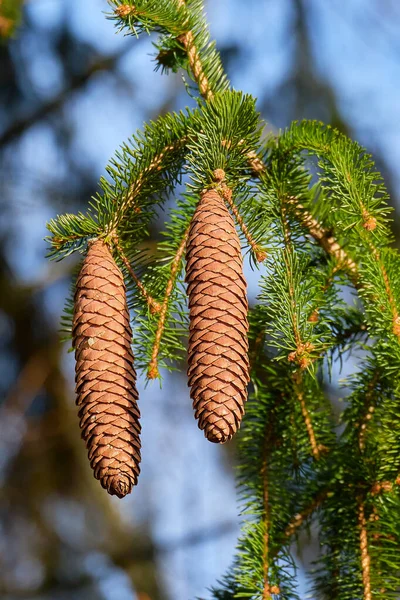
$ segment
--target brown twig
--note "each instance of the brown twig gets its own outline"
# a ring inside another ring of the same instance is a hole
[[[194,35],[192,31],[189,31],[182,35],[182,41],[187,53],[190,67],[196,82],[197,82],[200,92],[206,101],[212,100],[214,94],[212,91],[207,77],[204,72],[200,56],[194,40]]]
[[[364,506],[361,500],[358,501],[358,521],[360,532],[360,547],[361,555],[362,577],[364,591],[363,596],[363,600],[372,600],[370,572],[370,558],[368,546],[368,540],[365,515]]]
[[[220,187],[222,196],[231,209],[233,213],[238,224],[246,238],[256,257],[257,261],[262,262],[266,259],[267,255],[266,251],[261,248],[259,244],[256,243],[248,229],[235,204],[232,198],[232,190],[223,182]]]
[[[264,261],[267,255],[265,251],[257,244],[251,235],[232,198],[232,190],[225,184],[226,172],[222,169],[216,169],[213,174],[215,182],[217,183],[217,190],[231,209],[235,217],[237,222],[246,238],[256,257],[259,262]]]
[[[190,30],[180,36],[179,41],[183,42],[188,58],[189,64],[195,80],[199,88],[200,93],[207,102],[213,98],[213,94],[207,76],[205,75],[199,52],[195,43],[193,31]],[[185,0],[178,0],[178,6],[181,8],[186,7]]]
[[[271,600],[271,590],[269,582],[269,501],[268,478],[268,452],[271,442],[272,426],[272,422],[268,422],[265,433],[262,454],[262,459],[261,474],[263,490],[264,528],[265,528],[263,540],[264,545],[263,552],[263,589],[262,600]]]
[[[195,42],[195,37],[193,31],[188,30],[177,38],[183,45],[185,49],[188,58],[190,69],[199,88],[200,93],[206,101],[212,100],[213,94],[207,77],[204,71],[200,55]],[[131,15],[141,15],[134,6],[127,4],[120,4],[115,10],[115,14],[122,18],[128,17]],[[185,1],[183,0],[177,0],[179,8],[186,8]]]
[[[355,286],[359,288],[359,277],[358,268],[355,262],[340,245],[334,236],[330,232],[323,228],[317,220],[300,204],[295,196],[287,196],[286,200],[288,205],[293,206],[296,214],[302,225],[306,227],[311,235],[320,245],[326,252],[335,258],[339,266],[348,272]]]
[[[325,490],[318,495],[303,511],[295,515],[287,527],[285,531],[285,536],[290,537],[295,533],[312,513],[321,505],[328,495],[328,491]]]
[[[331,234],[321,226],[317,220],[299,202],[297,196],[287,196],[285,200],[288,205],[293,206],[296,214],[302,224],[308,229],[310,234],[321,246],[325,251],[336,259],[339,265],[347,271],[351,277],[353,282],[357,288],[359,276],[357,265]],[[258,161],[256,169],[252,169],[259,175],[266,171],[266,165],[257,157]],[[252,167],[252,161],[255,157],[249,155],[249,163]]]
[[[359,290],[362,286],[357,265],[355,262],[341,246],[334,236],[327,230],[322,227],[315,217],[305,209],[296,196],[286,196],[287,204],[293,206],[297,217],[300,221],[308,230],[310,234],[320,245],[325,251],[336,259],[339,268],[342,268],[347,271],[355,287]],[[391,286],[386,268],[382,260],[378,249],[369,241],[370,248],[380,267],[384,282],[386,292],[391,309],[393,326],[391,331],[400,339],[400,317]],[[375,231],[377,224],[376,218],[369,213],[361,202],[361,210],[363,222],[363,227],[368,231]]]
[[[146,179],[147,175],[152,172],[161,169],[161,164],[166,154],[175,151],[187,143],[188,137],[182,137],[171,144],[166,146],[159,154],[155,156],[150,164],[140,173],[138,177],[130,186],[115,216],[115,218],[110,221],[107,232],[109,236],[117,227],[118,223],[129,208],[132,208],[137,197],[141,191]],[[134,210],[140,214],[140,208],[138,205]]]
[[[294,388],[297,399],[300,405],[302,414],[308,435],[310,443],[312,453],[315,459],[319,460],[321,455],[321,451],[326,449],[323,445],[319,445],[317,442],[311,418],[307,408],[303,392],[301,388],[302,380],[302,374],[298,371],[293,375],[294,383]]]
[[[170,298],[181,262],[185,248],[189,231],[189,226],[185,232],[171,265],[170,277],[167,284],[164,299],[161,306],[160,315],[157,332],[154,342],[152,354],[148,369],[148,379],[154,379],[159,376],[158,363],[158,357],[162,336],[164,332],[165,324],[168,308]]]
[[[262,452],[262,460],[260,474],[261,474],[263,490],[263,520],[265,530],[263,540],[263,583],[262,600],[271,600],[272,596],[280,594],[280,587],[270,584],[269,573],[269,567],[270,551],[269,546],[270,538],[269,531],[270,521],[269,498],[268,463],[268,453],[273,441],[274,431],[274,417],[266,423]],[[276,552],[271,555],[272,560],[276,556]]]
[[[400,319],[399,314],[394,296],[387,271],[385,266],[383,262],[379,251],[373,243],[369,241],[369,245],[373,254],[373,255],[377,262],[381,271],[384,283],[385,290],[388,300],[390,308],[392,315],[392,321],[393,325],[392,330],[393,334],[397,336],[400,341]]]
[[[154,314],[161,312],[161,305],[155,300],[151,296],[135,273],[121,245],[117,236],[114,236],[112,241],[116,248],[120,258],[125,266],[131,277],[140,291],[142,295],[145,299],[149,307],[151,313]]]
[[[303,370],[309,367],[312,361],[309,354],[314,350],[314,346],[309,342],[304,343],[301,338],[297,320],[295,292],[293,281],[293,275],[291,261],[289,260],[289,256],[292,250],[291,234],[287,217],[286,209],[283,202],[281,205],[281,212],[285,246],[283,256],[288,276],[289,284],[289,293],[292,310],[292,322],[293,330],[296,346],[296,350],[289,353],[288,358],[289,362],[296,362],[302,370]]]
[[[293,282],[292,269],[288,256],[292,246],[290,229],[284,204],[282,202],[281,207],[285,246],[284,253],[284,258],[289,280],[289,292],[292,308],[292,320],[293,330],[296,346],[296,350],[289,354],[288,359],[291,363],[296,361],[302,371],[310,365],[311,361],[309,354],[314,348],[310,342],[303,343],[298,326],[296,312],[296,302]],[[306,405],[302,388],[303,377],[300,370],[293,374],[294,388],[295,393],[300,405],[303,417],[310,442],[312,453],[317,461],[320,457],[320,451],[325,447],[318,445],[310,416]]]
[[[246,152],[246,157],[251,170],[254,177],[258,177],[267,170],[263,161],[257,154],[254,150]],[[222,146],[229,149],[232,144],[230,140],[223,139],[221,142]],[[242,139],[238,142],[238,146],[240,146],[246,142]]]
[[[360,280],[358,268],[355,262],[340,245],[334,237],[318,223],[318,222],[301,204],[297,202],[297,198],[290,195],[287,199],[289,204],[294,206],[296,215],[308,230],[310,234],[321,246],[325,251],[336,259],[339,267],[345,269],[348,273],[356,289],[361,289],[363,285]],[[378,249],[370,242],[368,242],[374,257],[379,265],[382,275],[386,293],[392,313],[392,332],[400,339],[400,317],[385,265],[382,260]],[[374,218],[365,212],[363,212],[364,224],[364,228],[369,231],[373,231],[377,225],[373,226]]]

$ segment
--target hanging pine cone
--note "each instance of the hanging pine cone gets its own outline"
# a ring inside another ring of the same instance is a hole
[[[110,494],[121,498],[130,493],[137,480],[140,470],[140,415],[137,403],[138,396],[131,344],[132,337],[123,276],[116,264],[107,245],[98,239],[90,245],[77,280],[73,324],[73,340],[76,362],[76,390],[82,436],[86,443],[90,463],[96,477]]]
[[[247,385],[249,381],[247,301],[245,280],[243,275],[240,243],[233,220],[218,192],[210,190],[203,194],[192,220],[188,237],[186,257],[186,278],[190,312],[190,330],[188,350],[188,382],[199,427],[211,442],[223,443],[231,439],[238,428],[244,412],[244,404],[247,398]]]

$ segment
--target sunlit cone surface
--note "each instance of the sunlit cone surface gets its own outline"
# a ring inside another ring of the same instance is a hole
[[[136,374],[133,364],[133,355],[131,347],[131,331],[123,277],[108,248],[102,241],[96,241],[90,245],[76,284],[73,330],[73,340],[76,362],[76,390],[82,436],[86,443],[90,463],[96,477],[110,494],[122,497],[131,492],[140,472],[140,415],[137,403]]]
[[[238,429],[244,412],[244,404],[247,398],[247,385],[249,381],[247,301],[245,280],[243,274],[240,243],[233,220],[218,192],[210,190],[203,194],[193,218],[188,237],[186,259],[186,276],[190,313],[190,330],[188,350],[188,381],[198,424],[210,441],[220,443],[228,441]]]

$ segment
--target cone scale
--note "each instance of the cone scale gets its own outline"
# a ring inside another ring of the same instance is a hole
[[[130,492],[137,481],[140,470],[140,415],[137,403],[138,396],[131,344],[132,335],[123,276],[115,262],[107,245],[98,240],[90,244],[76,284],[73,325],[73,343],[76,361],[76,389],[81,431],[88,451],[89,460],[95,476],[109,493],[121,498]]]
[[[217,443],[224,443],[232,438],[239,427],[244,411],[244,405],[247,398],[247,385],[249,381],[247,299],[240,244],[233,220],[224,202],[217,191],[209,190],[204,192],[194,214],[189,231],[186,254],[186,277],[190,316],[188,352],[188,383],[199,428],[203,430],[208,440]]]

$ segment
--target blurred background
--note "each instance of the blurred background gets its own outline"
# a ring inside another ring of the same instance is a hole
[[[74,402],[73,356],[59,338],[59,322],[76,258],[54,264],[46,261],[45,222],[58,213],[84,210],[110,157],[124,140],[147,120],[164,112],[194,104],[185,92],[180,75],[166,77],[154,72],[152,39],[118,36],[111,22],[105,19],[105,0],[27,0],[24,7],[22,22],[11,42],[0,44],[0,567],[0,598],[4,600],[186,600],[211,597],[208,590],[231,564],[238,530],[234,475],[235,451],[234,442],[223,448],[208,444],[195,426],[184,374],[166,375],[162,387],[139,380],[143,429],[143,461],[139,487],[123,501],[109,497],[92,476],[80,437]],[[293,119],[312,118],[333,124],[371,150],[391,192],[393,206],[398,206],[400,191],[400,9],[398,0],[213,0],[206,5],[210,25],[234,87],[257,96],[259,109],[273,130],[288,125]],[[250,301],[254,303],[258,276],[248,271]],[[298,552],[300,572],[308,551]],[[300,595],[304,584],[300,575]]]

